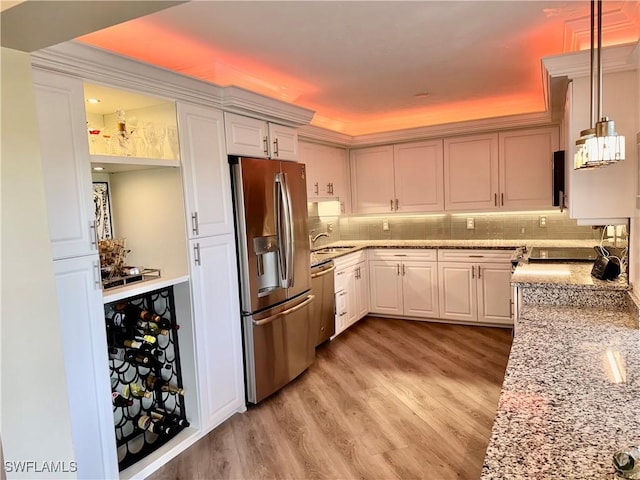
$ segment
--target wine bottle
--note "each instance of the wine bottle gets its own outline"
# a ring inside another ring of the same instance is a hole
[[[149,368],[161,368],[170,369],[172,368],[170,364],[164,364],[155,356],[150,352],[142,350],[132,350],[125,353],[125,360],[133,364]]]
[[[161,335],[165,336],[169,335],[169,330],[161,328],[157,323],[148,321],[139,320],[137,323],[137,327],[139,331],[145,334],[148,334],[156,336]]]
[[[139,428],[150,431],[159,435],[169,435],[174,430],[175,426],[161,419],[157,419],[155,420],[151,417],[142,414],[139,418],[137,423]]]
[[[113,393],[112,391],[112,402],[114,406],[119,407],[124,407],[133,405],[133,401],[132,400],[125,397],[119,392],[118,391],[114,391]]]
[[[177,394],[184,395],[184,389],[171,384],[167,381],[161,378],[158,378],[152,375],[148,375],[146,378],[146,384],[148,389],[160,392],[168,392]]]
[[[117,386],[116,390],[123,396],[127,398],[151,398],[153,392],[145,391],[141,384],[137,383],[131,383],[129,384],[121,385]]]
[[[170,413],[156,407],[150,413],[152,419],[157,420],[164,419],[164,421],[172,424],[179,427],[189,427],[190,423],[185,419],[173,413]]]
[[[147,322],[154,322],[163,330],[179,329],[179,325],[174,325],[170,320],[135,305],[124,302],[116,305],[114,309],[118,312],[122,312],[128,318],[124,321],[131,324],[136,324],[140,320]]]

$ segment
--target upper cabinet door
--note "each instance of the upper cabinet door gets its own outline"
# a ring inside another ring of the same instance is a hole
[[[443,178],[443,140],[421,142],[395,145],[394,152],[395,190],[398,201],[397,212],[427,212],[442,211],[444,207]]]
[[[97,252],[97,244],[89,153],[84,106],[83,85],[81,80],[39,70],[33,70],[41,150],[52,252],[54,259],[66,258],[91,254]]]
[[[222,111],[182,103],[178,105],[178,116],[186,211],[189,239],[234,232],[233,213],[230,186],[230,173],[224,146],[224,120]]]
[[[269,158],[269,143],[267,122],[251,118],[229,113],[224,113],[224,119],[226,139],[227,153],[231,155],[265,158]]]
[[[393,145],[358,149],[351,150],[352,208],[354,213],[385,213],[395,211],[395,201],[393,159]]]
[[[319,173],[317,169],[317,164],[315,160],[315,155],[316,145],[311,143],[303,142],[299,142],[299,161],[306,165],[306,176],[307,198],[310,200],[315,199],[319,197],[320,187],[317,179]]]
[[[550,127],[499,133],[500,178],[500,206],[507,208],[552,208],[552,168],[553,152],[559,149],[559,132],[557,127]]]
[[[479,209],[490,210],[497,208],[499,204],[498,139],[498,134],[485,134],[450,138],[444,140],[444,153],[445,209],[450,211],[461,210],[475,210]]]
[[[295,128],[269,123],[268,123],[271,158],[282,160],[298,161],[298,136],[297,131]]]

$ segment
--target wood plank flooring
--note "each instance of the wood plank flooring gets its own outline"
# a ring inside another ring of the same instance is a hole
[[[489,438],[511,343],[511,332],[507,329],[462,326],[367,317],[332,341],[318,349],[316,361],[305,374],[271,397],[243,414],[237,414],[152,475],[150,480],[225,479],[478,479]]]

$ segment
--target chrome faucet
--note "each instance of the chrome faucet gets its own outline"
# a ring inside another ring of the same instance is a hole
[[[314,236],[312,236],[310,235],[312,245],[313,244],[315,244],[315,243],[319,238],[324,236],[329,237],[330,237],[330,234],[326,232],[322,232]]]

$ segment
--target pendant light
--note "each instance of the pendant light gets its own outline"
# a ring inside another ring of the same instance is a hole
[[[625,159],[625,136],[616,135],[614,121],[605,116],[601,116],[602,108],[602,65],[601,50],[602,28],[602,0],[591,0],[590,88],[590,128],[580,132],[580,137],[576,142],[577,151],[574,156],[574,169],[598,168]],[[597,2],[597,56],[594,48],[595,26],[595,8]],[[596,70],[594,73],[594,63],[596,63]]]

